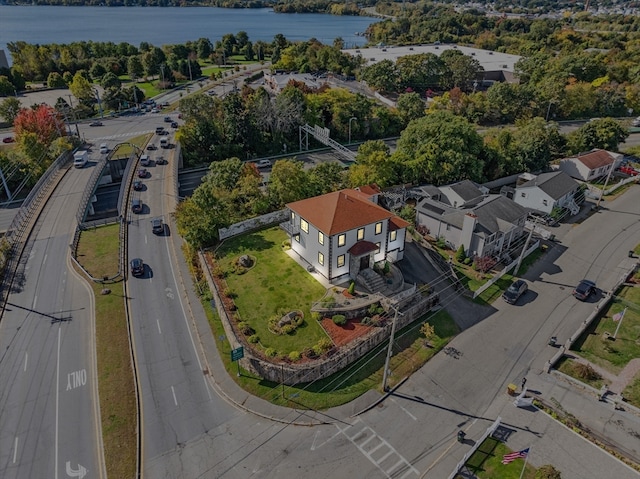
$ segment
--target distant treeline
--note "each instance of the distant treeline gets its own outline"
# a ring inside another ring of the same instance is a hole
[[[144,0],[35,0],[31,5],[88,6],[109,6],[114,7],[127,6],[170,7],[214,7],[239,9],[248,8],[271,8],[278,13],[328,13],[336,15],[360,15],[360,6],[375,5],[375,1],[371,0],[351,4],[340,3],[330,0],[297,0],[285,3],[269,0]],[[21,5],[25,2],[8,0],[4,4],[11,5]]]

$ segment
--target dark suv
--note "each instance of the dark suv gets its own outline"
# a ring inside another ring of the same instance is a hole
[[[596,292],[596,284],[592,281],[583,278],[573,291],[573,296],[582,301],[586,301],[590,296]]]
[[[144,264],[142,259],[138,258],[135,258],[131,260],[130,264],[131,270],[131,274],[134,276],[142,276],[144,273]]]
[[[503,294],[502,296],[505,302],[511,304],[515,304],[520,297],[528,290],[528,286],[526,282],[520,279],[511,284]]]
[[[142,201],[138,198],[134,198],[132,201],[132,212],[137,214],[141,213],[143,209],[142,205]]]

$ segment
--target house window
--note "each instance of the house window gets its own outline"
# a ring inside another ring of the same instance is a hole
[[[380,222],[375,224],[375,233],[376,235],[381,234],[382,230],[382,222]]]
[[[377,255],[380,252],[381,244],[380,242],[377,242],[376,245],[377,248],[376,253]]]
[[[526,194],[523,192],[521,192],[521,197],[524,198],[526,197]]]
[[[294,223],[295,223],[295,214],[292,210],[291,212],[291,222]]]
[[[310,232],[309,231],[309,225],[307,221],[301,218],[300,223],[300,229],[306,233]]]
[[[340,234],[338,237],[338,246],[344,246],[346,243],[346,235],[344,234]]]
[[[323,233],[319,231],[318,234],[318,241],[320,245],[324,245],[324,237]]]
[[[396,240],[397,238],[397,231],[395,230],[390,232],[390,242],[392,242]]]
[[[300,241],[300,234],[295,234],[294,236],[294,240],[299,243]]]
[[[319,252],[318,255],[318,261],[320,265],[324,265],[324,257],[323,253]]]
[[[545,200],[544,198],[542,202],[544,206],[547,206],[548,202],[546,199]]]
[[[344,255],[339,255],[337,258],[337,267],[343,267],[345,264],[345,255],[343,254]]]
[[[450,229],[450,224],[446,224],[446,230],[449,231]]]
[[[363,228],[361,228],[357,230],[357,240],[362,240],[364,239],[365,229]]]

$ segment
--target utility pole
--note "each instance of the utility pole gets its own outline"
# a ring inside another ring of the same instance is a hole
[[[611,174],[615,168],[616,164],[616,160],[614,160],[608,173],[603,187],[600,194],[596,205],[596,209],[598,209],[602,200],[605,191],[610,178]]]
[[[388,348],[387,354],[384,367],[382,388],[386,393],[388,390],[387,382],[389,370],[389,365],[390,359],[392,355],[392,350],[395,333],[397,323],[397,319],[399,312],[397,307],[391,306],[394,310],[395,314],[393,319]]]
[[[535,218],[534,217],[533,226],[530,231],[526,241],[524,245],[518,260],[518,262],[514,270],[514,276],[517,276],[519,269],[524,258],[524,255],[527,249],[533,233],[537,224],[537,219]]]

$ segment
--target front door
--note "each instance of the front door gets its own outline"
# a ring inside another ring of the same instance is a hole
[[[360,265],[359,270],[361,271],[369,268],[369,255],[366,255],[360,258]]]

